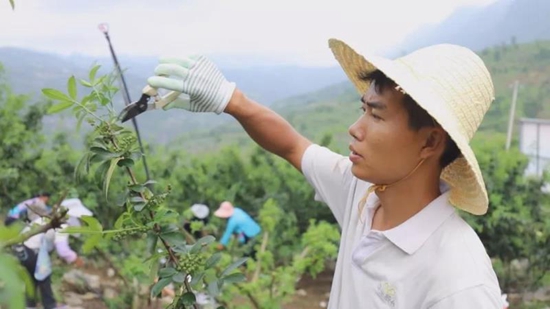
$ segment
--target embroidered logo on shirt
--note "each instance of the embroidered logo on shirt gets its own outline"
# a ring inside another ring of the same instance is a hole
[[[396,308],[396,289],[391,283],[387,282],[382,282],[378,285],[376,293],[382,298],[382,300],[385,302],[392,308]]]

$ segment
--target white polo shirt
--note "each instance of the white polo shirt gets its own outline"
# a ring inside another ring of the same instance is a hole
[[[330,295],[328,309],[355,309],[359,308],[378,309],[390,308],[395,309],[502,309],[503,305],[499,285],[489,257],[477,234],[456,212],[447,200],[448,192],[442,194],[421,211],[397,227],[386,231],[371,230],[372,216],[380,201],[374,192],[370,195],[363,211],[363,219],[359,220],[358,204],[371,185],[352,176],[350,159],[318,145],[311,145],[304,154],[302,160],[302,171],[308,181],[315,189],[315,199],[328,205],[342,229],[342,234],[336,268]]]

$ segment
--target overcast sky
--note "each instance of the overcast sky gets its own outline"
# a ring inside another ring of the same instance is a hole
[[[223,54],[252,54],[257,57],[273,58],[306,65],[324,65],[335,64],[328,48],[327,39],[333,37],[342,39],[360,51],[381,52],[395,44],[423,24],[440,22],[460,6],[469,5],[484,6],[497,0],[284,0],[97,0],[89,1],[67,0],[16,0],[16,10],[12,11],[7,0],[0,0],[0,46],[15,46],[64,54],[109,55],[104,37],[96,26],[103,21],[109,24],[111,38],[118,54],[139,56],[182,55],[197,52]]]

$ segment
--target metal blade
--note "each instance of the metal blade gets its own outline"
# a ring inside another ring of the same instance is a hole
[[[125,108],[122,111],[119,116],[119,119],[122,115],[122,121],[123,123],[127,121],[148,110],[148,102],[151,96],[144,94],[143,93],[140,99],[140,100],[129,105]]]

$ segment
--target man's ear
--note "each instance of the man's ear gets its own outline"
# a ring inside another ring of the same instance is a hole
[[[426,136],[424,144],[421,150],[421,158],[426,159],[434,155],[439,157],[444,151],[447,137],[447,133],[441,128],[435,127],[437,128],[431,128],[426,132]]]

